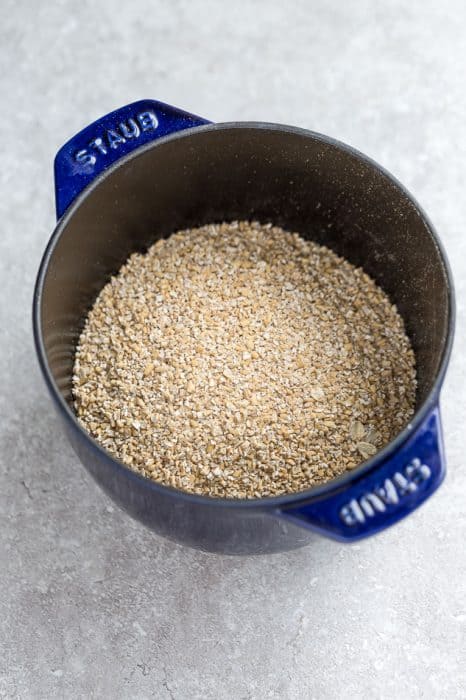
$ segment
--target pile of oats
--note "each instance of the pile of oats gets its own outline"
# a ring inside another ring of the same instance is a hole
[[[397,309],[369,276],[330,250],[274,226],[250,222],[232,222],[181,231],[153,245],[146,254],[134,254],[101,291],[87,319],[76,353],[73,382],[75,406],[80,422],[101,445],[135,471],[158,482],[193,493],[230,498],[253,498],[300,491],[338,476],[373,455],[404,427],[413,413],[416,382],[414,355]]]

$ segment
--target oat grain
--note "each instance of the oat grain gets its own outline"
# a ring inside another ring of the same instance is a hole
[[[90,311],[76,351],[73,384],[75,406],[80,422],[103,447],[140,474],[175,488],[206,495],[230,498],[252,498],[299,491],[329,480],[354,467],[377,451],[402,429],[413,413],[416,381],[414,355],[396,307],[368,275],[328,249],[271,225],[254,222],[232,222],[182,231],[156,243],[144,254],[135,253],[103,289]]]

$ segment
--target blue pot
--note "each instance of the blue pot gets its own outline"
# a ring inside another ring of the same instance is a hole
[[[122,108],[93,123],[69,141],[58,153],[54,164],[58,223],[42,260],[35,289],[33,314],[35,342],[41,368],[66,432],[80,460],[104,490],[122,508],[160,534],[175,541],[210,551],[237,554],[275,552],[302,546],[312,538],[311,530],[341,541],[353,541],[378,532],[412,512],[432,494],[443,480],[445,469],[438,401],[452,343],[454,320],[453,288],[450,272],[441,244],[429,220],[407,191],[381,167],[353,149],[330,138],[294,127],[263,123],[213,123],[158,102],[144,100]],[[250,500],[213,499],[181,492],[139,476],[100,447],[79,425],[72,407],[71,384],[74,350],[87,313],[100,289],[132,252],[145,250],[156,239],[178,229],[231,219],[254,219],[273,222],[324,244],[366,270],[386,291],[402,313],[417,357],[418,385],[416,412],[409,425],[377,455],[350,472],[326,484],[297,494]]]

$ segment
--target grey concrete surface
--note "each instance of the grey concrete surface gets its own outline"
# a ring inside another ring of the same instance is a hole
[[[53,3],[3,0],[0,32],[2,124],[1,128],[0,347],[0,698],[66,698],[249,699],[466,698],[466,544],[465,406],[466,180],[466,11],[464,2],[341,0],[242,2],[134,1],[125,3],[60,0]],[[349,547],[316,538],[314,546],[292,553],[259,558],[235,559],[193,552],[160,539],[113,507],[82,469],[63,436],[37,368],[31,337],[30,308],[33,283],[40,257],[54,224],[52,161],[58,147],[86,123],[120,105],[142,97],[159,98],[215,120],[248,119],[292,123],[334,135],[371,155],[400,178],[424,205],[441,234],[452,263],[458,295],[458,327],[454,355],[442,397],[449,468],[448,479],[437,495],[409,519],[374,539]]]

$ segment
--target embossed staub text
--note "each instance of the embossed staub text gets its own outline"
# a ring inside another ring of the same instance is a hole
[[[93,166],[99,157],[107,155],[108,153],[117,149],[123,144],[130,140],[137,140],[145,132],[155,130],[158,126],[158,121],[156,115],[151,111],[143,111],[125,120],[120,122],[112,129],[108,129],[97,136],[88,143],[86,148],[81,149],[74,154],[74,161],[81,166]]]
[[[402,504],[403,500],[409,495],[417,491],[421,484],[431,477],[431,468],[415,457],[403,470],[396,471],[379,486],[367,492],[361,494],[358,498],[354,498],[342,507],[339,512],[340,519],[346,526],[354,526],[358,524],[362,524],[379,513],[385,513],[392,508]]]

